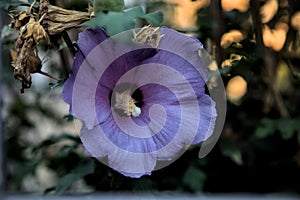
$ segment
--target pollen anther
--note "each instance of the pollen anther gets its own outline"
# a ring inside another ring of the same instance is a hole
[[[114,107],[123,111],[123,112],[126,116],[131,117],[129,116],[138,117],[141,113],[141,109],[135,105],[135,101],[134,100],[130,95],[130,90],[127,90],[121,93],[116,92],[116,96]]]

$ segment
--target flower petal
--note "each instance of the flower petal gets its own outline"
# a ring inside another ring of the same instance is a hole
[[[158,48],[175,54],[183,58],[192,64],[197,71],[201,74],[202,78],[205,82],[208,80],[208,75],[207,70],[200,58],[198,53],[199,49],[203,49],[203,47],[202,43],[198,40],[196,38],[187,36],[172,29],[164,27],[160,29],[163,36],[158,47]],[[183,65],[182,68],[184,68]]]
[[[158,48],[148,48],[150,46],[119,42],[125,38],[112,38],[105,40],[107,37],[101,29],[88,30],[79,37],[79,44],[82,48],[81,54],[75,56],[74,71],[64,86],[64,99],[72,106],[71,113],[83,121],[84,125],[81,131],[80,137],[87,153],[103,162],[126,176],[139,177],[145,174],[150,174],[156,168],[162,167],[176,159],[184,152],[189,145],[204,141],[213,133],[216,116],[215,104],[205,92],[205,83],[208,79],[207,70],[198,53],[203,47],[199,41],[192,37],[188,37],[173,30],[164,27],[160,29],[163,36],[160,41]],[[117,113],[111,99],[119,87],[125,87],[124,92],[129,88],[132,96],[136,89],[142,95],[133,102],[140,106],[141,114],[137,117],[123,116]],[[156,167],[156,160],[162,161]]]
[[[106,39],[109,37],[106,34],[103,30],[99,28],[93,29],[88,28],[79,34],[78,45],[79,49],[74,58],[73,66],[72,70],[74,71],[72,73],[64,84],[64,88],[63,91],[62,96],[65,101],[66,102],[70,104],[72,103],[72,93],[73,87],[77,73],[81,65],[88,54],[98,45]]]
[[[216,120],[217,116],[217,114],[215,106],[215,102],[207,95],[204,95],[199,98],[200,115],[200,119],[199,124],[198,133],[202,133],[201,134],[197,134],[192,144],[197,144],[206,140],[213,134]]]
[[[101,131],[99,126],[97,126],[92,129],[88,129],[83,126],[81,130],[80,137],[84,145],[87,152],[94,157],[108,165],[117,171],[127,176],[138,178],[143,175],[146,174],[150,175],[154,169],[156,162],[156,158],[151,154],[147,153],[143,154],[139,153],[134,153],[121,149],[117,146],[112,143]]]

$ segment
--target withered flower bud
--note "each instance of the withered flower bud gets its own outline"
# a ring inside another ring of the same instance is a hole
[[[11,23],[8,25],[12,28],[19,29],[23,26],[27,24],[32,16],[33,16],[32,13],[32,9],[34,5],[36,2],[36,0],[34,0],[34,1],[28,10],[29,11],[21,11],[17,14],[15,15],[11,13],[9,15],[12,19]]]
[[[49,45],[50,41],[48,34],[53,35],[58,34],[68,29],[81,26],[83,22],[90,20],[93,12],[91,7],[88,12],[82,12],[63,9],[49,4],[48,0],[41,0],[38,13],[34,13],[32,9],[37,0],[34,0],[28,11],[22,11],[16,15],[10,15],[13,19],[10,26],[19,30],[19,36],[15,44],[15,51],[11,49],[11,54],[13,61],[12,65],[14,68],[14,77],[22,82],[21,93],[23,93],[25,88],[30,88],[32,83],[31,78],[31,73],[39,73],[58,81],[58,79],[47,73],[42,71],[42,62],[38,55],[37,45],[39,45],[40,40],[45,39]]]
[[[73,10],[69,10],[65,9],[55,6],[51,5],[47,0],[41,0],[40,3],[40,9],[39,14],[42,15],[40,16],[45,15],[45,17],[42,23],[43,26],[50,35],[53,35],[58,34],[68,29],[73,28],[79,27],[86,21],[90,20],[93,12],[91,7],[89,7],[88,12],[82,12]]]
[[[35,56],[33,49],[33,39],[31,38],[27,40],[26,40],[23,45],[19,54],[15,53],[12,50],[11,53],[13,60],[14,73],[14,77],[19,80],[22,84],[21,93],[23,93],[25,88],[30,88],[32,82],[31,81],[31,77],[29,69],[29,64],[40,65],[41,63]]]
[[[17,80],[21,81],[22,85],[20,92],[23,93],[25,88],[30,88],[31,86],[31,74],[34,73],[39,73],[55,80],[60,80],[45,72],[41,71],[42,66],[42,62],[38,55],[38,51],[36,46],[34,46],[34,38],[30,38],[26,40],[25,41],[20,51],[21,52],[18,52],[11,50],[11,56],[13,60],[12,66],[14,67],[14,76]]]
[[[30,13],[29,13],[25,11],[21,11],[20,13],[16,15],[10,14],[9,15],[12,19],[11,24],[10,22],[9,27],[16,29],[20,29],[23,26],[29,22],[30,17]]]
[[[35,21],[35,20],[32,16],[29,21],[25,26],[21,27],[20,37],[23,39],[27,39],[31,37],[34,39],[35,44],[39,44],[39,41],[44,38],[48,43],[50,43],[50,39],[49,39],[48,35],[44,29],[40,24],[43,19],[45,15],[43,15],[39,21]]]

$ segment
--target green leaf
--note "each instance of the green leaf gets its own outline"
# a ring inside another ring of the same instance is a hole
[[[20,183],[27,175],[32,174],[33,174],[40,163],[40,162],[38,159],[37,161],[31,162],[24,162],[18,163],[18,167],[19,166],[18,170],[16,170],[16,174],[14,176],[13,181],[17,182],[15,183]]]
[[[146,177],[141,177],[141,178],[134,180],[133,189],[133,190],[137,192],[140,191],[138,192],[145,191],[154,191],[156,190],[156,186],[155,184],[150,178]]]
[[[94,28],[97,27],[103,27],[107,32],[110,36],[120,33],[124,31],[129,30],[135,28],[135,20],[139,18],[144,19],[156,26],[160,25],[162,22],[162,14],[161,12],[157,12],[146,14],[144,12],[141,7],[135,7],[122,12],[107,12],[109,13],[99,12],[96,16],[96,17],[89,21],[84,23],[86,26]]]
[[[261,123],[256,129],[254,135],[257,138],[261,138],[259,139],[265,138],[270,135],[271,135],[276,132],[277,126],[276,128],[276,123],[273,122],[273,120],[267,118],[263,118],[260,123]]]
[[[51,136],[33,149],[34,151],[39,149],[43,147],[46,147],[61,141],[66,140],[71,140],[79,143],[80,141],[80,139],[76,136],[75,136],[68,134],[61,134],[59,135],[55,135]]]
[[[271,119],[265,118],[261,120],[261,123],[257,128],[255,132],[255,137],[260,138],[258,139],[264,138],[273,134],[277,131],[278,131],[282,138],[286,140],[292,138],[295,132],[299,132],[300,131],[299,118],[291,119],[282,118],[278,119]]]
[[[280,133],[283,139],[289,139],[293,136],[295,131],[296,131],[297,121],[295,124],[295,121],[290,119],[281,119],[279,120],[278,121],[277,126]]]
[[[154,11],[156,12],[149,13],[142,16],[140,18],[144,19],[148,22],[152,24],[154,26],[160,26],[162,24],[163,20],[163,13],[160,11]]]
[[[296,78],[299,82],[300,78],[300,72],[298,72],[294,70],[292,71],[294,78]]]
[[[203,189],[204,183],[206,179],[206,175],[205,174],[202,170],[197,168],[193,166],[190,166],[186,171],[183,176],[183,180],[182,180],[184,185],[193,191],[202,191]]]
[[[94,173],[94,163],[92,159],[90,159],[86,162],[84,162],[80,164],[70,173],[64,176],[59,179],[55,188],[55,193],[58,194],[62,194],[71,187],[74,182],[78,180],[87,175]]]
[[[292,60],[287,59],[286,61],[289,68],[292,73],[294,78],[295,78],[295,80],[299,81],[300,79],[300,72],[297,70],[296,70],[291,61]]]
[[[94,10],[95,14],[96,14],[103,11],[111,11],[120,12],[124,10],[124,0],[94,0]]]
[[[136,10],[130,10],[128,11],[123,13],[115,12],[109,12],[106,14],[102,12],[98,13],[96,17],[91,20],[87,22],[85,22],[85,25],[94,28],[99,27],[103,27],[109,35],[114,35],[121,32],[134,28],[134,20],[136,16]]]
[[[220,143],[220,147],[223,154],[224,155],[228,157],[235,163],[238,165],[242,165],[243,163],[242,155],[241,150],[239,147],[240,146],[235,145],[231,142],[225,142],[225,141],[222,143]]]

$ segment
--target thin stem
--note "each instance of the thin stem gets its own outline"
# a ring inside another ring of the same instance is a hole
[[[46,72],[40,71],[41,72],[37,72],[48,77],[52,79],[57,81],[61,81],[61,79],[57,78]]]
[[[29,9],[29,12],[30,14],[33,7],[36,2],[36,0],[34,0],[34,1],[31,5]]]
[[[266,78],[265,76],[265,81],[269,88],[274,98],[274,101],[279,112],[282,117],[289,118],[290,116],[284,103],[284,101],[280,93],[274,84],[275,80],[274,66],[276,65],[274,56],[270,50],[271,49],[265,49],[264,54],[265,72]]]
[[[289,118],[290,116],[288,111],[285,105],[282,97],[280,93],[276,88],[274,84],[275,80],[275,73],[276,59],[274,54],[272,50],[264,46],[263,42],[262,33],[262,26],[259,8],[259,1],[255,0],[250,1],[251,5],[251,9],[253,21],[253,25],[255,28],[256,40],[258,48],[257,50],[258,50],[257,54],[262,56],[262,58],[264,62],[264,73],[265,77],[264,80],[272,94],[276,106],[278,111],[281,116],[282,117]]]
[[[73,57],[74,57],[77,51],[77,50],[73,44],[67,32],[68,31],[63,31],[62,34],[63,38],[67,45]]]
[[[215,41],[216,47],[216,56],[215,58],[219,68],[224,58],[224,53],[223,49],[220,45],[221,38],[223,33],[224,33],[225,27],[222,11],[221,0],[216,0],[211,2],[211,9],[210,11],[214,19],[213,21],[217,22],[213,31],[214,35],[213,36]]]

